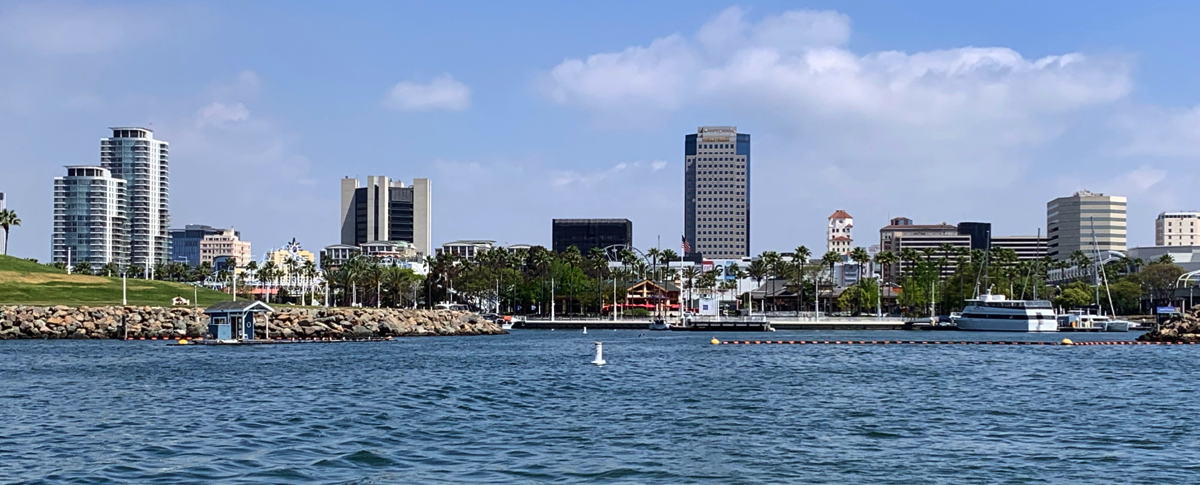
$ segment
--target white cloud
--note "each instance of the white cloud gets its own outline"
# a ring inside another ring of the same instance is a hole
[[[820,220],[837,204],[863,216],[864,228],[891,216],[909,214],[924,219],[1001,219],[995,204],[1016,189],[1025,194],[1053,184],[1029,178],[1037,170],[1054,167],[1059,160],[1037,158],[1067,132],[1088,123],[1094,111],[1112,108],[1133,89],[1129,63],[1124,58],[1067,52],[1031,59],[1008,47],[967,46],[914,52],[886,51],[859,53],[846,46],[852,29],[849,17],[831,11],[792,11],[753,19],[736,6],[719,13],[692,35],[669,34],[645,44],[565,60],[547,71],[544,92],[555,102],[606,118],[696,120],[680,127],[680,132],[700,124],[734,124],[754,136],[753,181],[757,220],[812,220],[813,234],[796,235],[789,229],[771,229],[767,242],[758,238],[755,247],[770,247],[819,238]],[[1043,203],[1058,194],[1049,192],[1014,201],[1009,206],[1031,234],[1043,218]]]
[[[241,103],[235,103],[229,104],[218,102],[212,102],[199,110],[197,114],[197,124],[201,126],[225,125],[227,124],[245,121],[250,118],[250,113],[247,107]]]
[[[406,81],[397,83],[389,90],[384,101],[385,106],[394,109],[405,111],[445,110],[460,111],[467,109],[470,104],[470,87],[458,81],[448,74],[443,74],[434,78],[428,83],[422,83]]]
[[[551,176],[548,182],[550,186],[556,189],[572,189],[582,187],[591,188],[607,182],[626,180],[630,178],[637,177],[662,170],[668,164],[664,161],[655,161],[649,162],[636,161],[632,162],[620,162],[606,169],[588,172],[574,171],[551,171]]]
[[[1006,119],[1067,111],[1120,98],[1128,92],[1131,84],[1125,64],[1072,53],[1029,60],[1012,49],[968,47],[911,53],[888,51],[859,55],[841,46],[849,39],[849,18],[836,12],[795,11],[767,17],[753,24],[737,7],[726,10],[702,27],[694,38],[672,35],[616,52],[565,60],[549,72],[553,82],[549,94],[560,103],[600,109],[649,108],[676,108],[682,99],[733,102],[753,101],[758,107],[794,110],[793,117],[853,115],[879,117],[901,123],[953,126],[953,120],[982,116],[988,119]]]

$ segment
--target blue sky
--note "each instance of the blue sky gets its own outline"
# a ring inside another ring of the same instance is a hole
[[[434,243],[469,237],[548,245],[553,217],[629,217],[639,246],[676,245],[682,222],[682,136],[703,124],[732,124],[753,135],[752,246],[755,252],[804,244],[823,252],[824,217],[839,208],[856,216],[856,244],[877,244],[877,229],[891,216],[907,215],[922,223],[991,220],[1000,234],[1033,234],[1044,225],[1044,202],[1083,188],[1130,197],[1130,243],[1152,244],[1153,216],[1162,210],[1199,209],[1200,86],[1200,46],[1193,25],[1200,6],[1189,2],[1157,2],[1152,9],[1119,2],[748,2],[683,2],[349,2],[340,4],[292,2],[0,3],[0,134],[0,187],[25,222],[13,233],[11,254],[45,259],[49,253],[51,182],[65,164],[94,163],[107,125],[148,125],[172,144],[172,222],[235,226],[261,253],[294,237],[313,250],[337,242],[338,179],[344,175],[434,179]]]

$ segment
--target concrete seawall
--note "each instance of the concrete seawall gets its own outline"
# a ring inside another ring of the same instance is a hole
[[[0,306],[0,339],[66,339],[173,338],[194,338],[204,336],[208,321],[201,308],[134,307]],[[325,308],[286,308],[268,315],[268,322],[256,324],[256,336],[265,337],[268,329],[272,338],[353,338],[403,336],[491,335],[505,333],[493,322],[487,321],[470,312],[397,309]]]

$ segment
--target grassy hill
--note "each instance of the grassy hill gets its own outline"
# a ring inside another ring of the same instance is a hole
[[[121,305],[122,290],[121,279],[101,276],[70,275],[53,267],[9,256],[0,256],[0,305],[18,304],[31,305],[68,305],[73,306],[96,305]],[[229,299],[229,295],[202,288],[197,291],[191,285],[158,281],[151,281],[129,278],[127,284],[129,305],[170,306],[172,297],[179,296],[192,300],[195,290],[199,301],[192,302],[202,306]]]

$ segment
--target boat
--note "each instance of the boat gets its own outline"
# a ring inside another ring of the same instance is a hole
[[[524,317],[517,317],[510,315],[506,315],[495,320],[500,326],[502,330],[512,330],[515,323],[524,321]]]
[[[659,317],[655,317],[651,322],[649,326],[649,330],[660,331],[671,330],[670,325],[666,322],[665,318]]]
[[[1110,332],[1127,332],[1133,330],[1136,325],[1132,322],[1125,320],[1113,319],[1106,322],[1106,326],[1105,331]]]
[[[959,330],[986,331],[1039,332],[1054,332],[1058,330],[1057,320],[1050,302],[1045,300],[1009,300],[1003,295],[986,293],[977,298],[968,299],[960,317],[955,322]]]
[[[1110,320],[1108,316],[1085,313],[1079,310],[1073,310],[1065,314],[1057,316],[1057,326],[1060,331],[1106,331]]]

